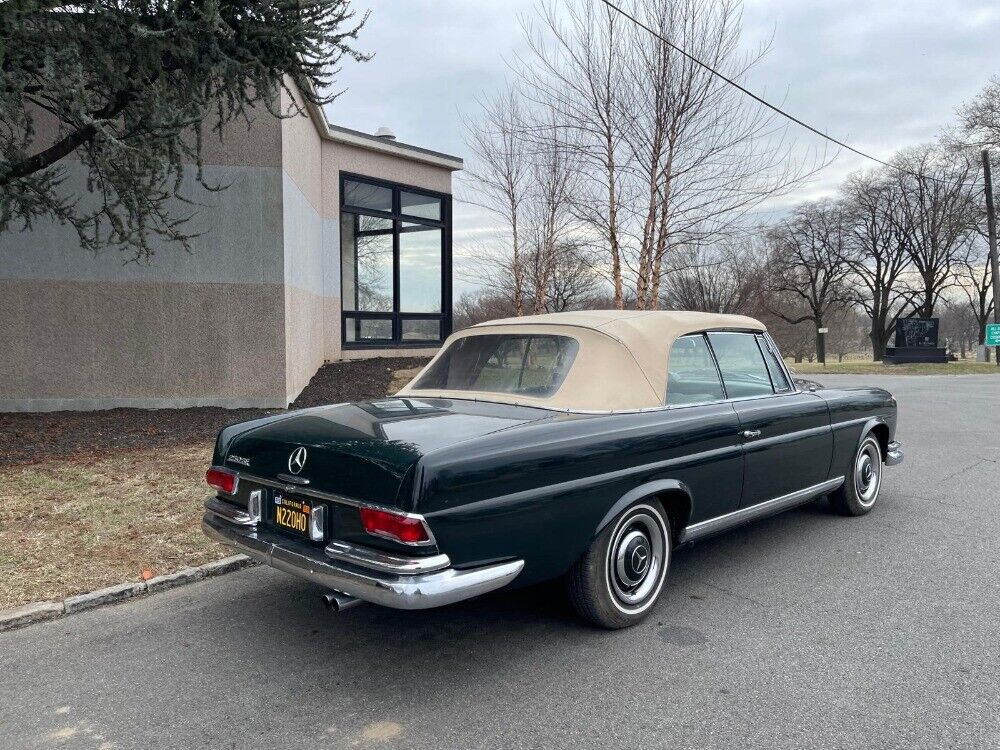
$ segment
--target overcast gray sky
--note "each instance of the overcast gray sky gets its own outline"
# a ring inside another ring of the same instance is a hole
[[[930,139],[954,119],[955,108],[979,92],[991,74],[1000,73],[1000,2],[990,0],[750,0],[743,5],[744,41],[747,49],[773,36],[771,52],[754,72],[749,87],[804,120],[861,149],[884,159],[900,148]],[[347,90],[327,111],[332,122],[368,132],[387,124],[401,141],[465,156],[459,114],[475,111],[477,94],[502,88],[507,77],[506,60],[523,48],[518,17],[534,12],[535,0],[353,0],[358,10],[370,8],[372,12],[359,46],[376,54],[367,64],[345,63],[337,85]],[[800,194],[807,198],[832,191],[844,175],[864,164],[861,158],[845,152]],[[486,219],[472,207],[456,206],[455,227],[456,264],[461,267],[464,246],[483,228]],[[792,132],[804,148],[818,142],[814,136]],[[459,282],[456,292],[468,287]]]

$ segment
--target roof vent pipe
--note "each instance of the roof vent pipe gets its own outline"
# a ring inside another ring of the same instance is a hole
[[[395,140],[396,137],[392,130],[385,126],[380,126],[375,133],[376,137],[388,140]]]

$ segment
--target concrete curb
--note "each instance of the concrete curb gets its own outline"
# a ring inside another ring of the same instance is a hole
[[[231,573],[254,564],[245,554],[232,556],[200,566],[185,568],[174,573],[155,577],[146,581],[125,583],[91,592],[68,597],[61,601],[46,601],[30,603],[14,609],[0,611],[0,632],[7,631],[99,607],[120,603],[138,596],[154,594],[206,578]]]

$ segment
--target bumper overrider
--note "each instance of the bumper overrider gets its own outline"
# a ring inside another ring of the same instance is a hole
[[[207,536],[234,548],[254,560],[328,588],[371,603],[398,609],[423,609],[447,605],[503,587],[515,579],[524,567],[523,559],[467,569],[454,569],[446,553],[423,557],[402,557],[334,540],[322,550],[260,527],[249,515],[232,505],[213,497],[206,501],[202,529]]]
[[[902,463],[904,459],[904,455],[899,442],[893,441],[888,444],[886,454],[885,464],[888,466],[895,466]]]

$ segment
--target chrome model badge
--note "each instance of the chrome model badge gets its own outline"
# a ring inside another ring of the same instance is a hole
[[[230,454],[228,457],[228,461],[238,464],[249,467],[250,465],[250,460],[244,457],[238,456],[239,455]]]
[[[304,447],[299,447],[290,454],[288,461],[288,466],[289,472],[295,475],[299,474],[304,467],[307,459],[307,449]]]

